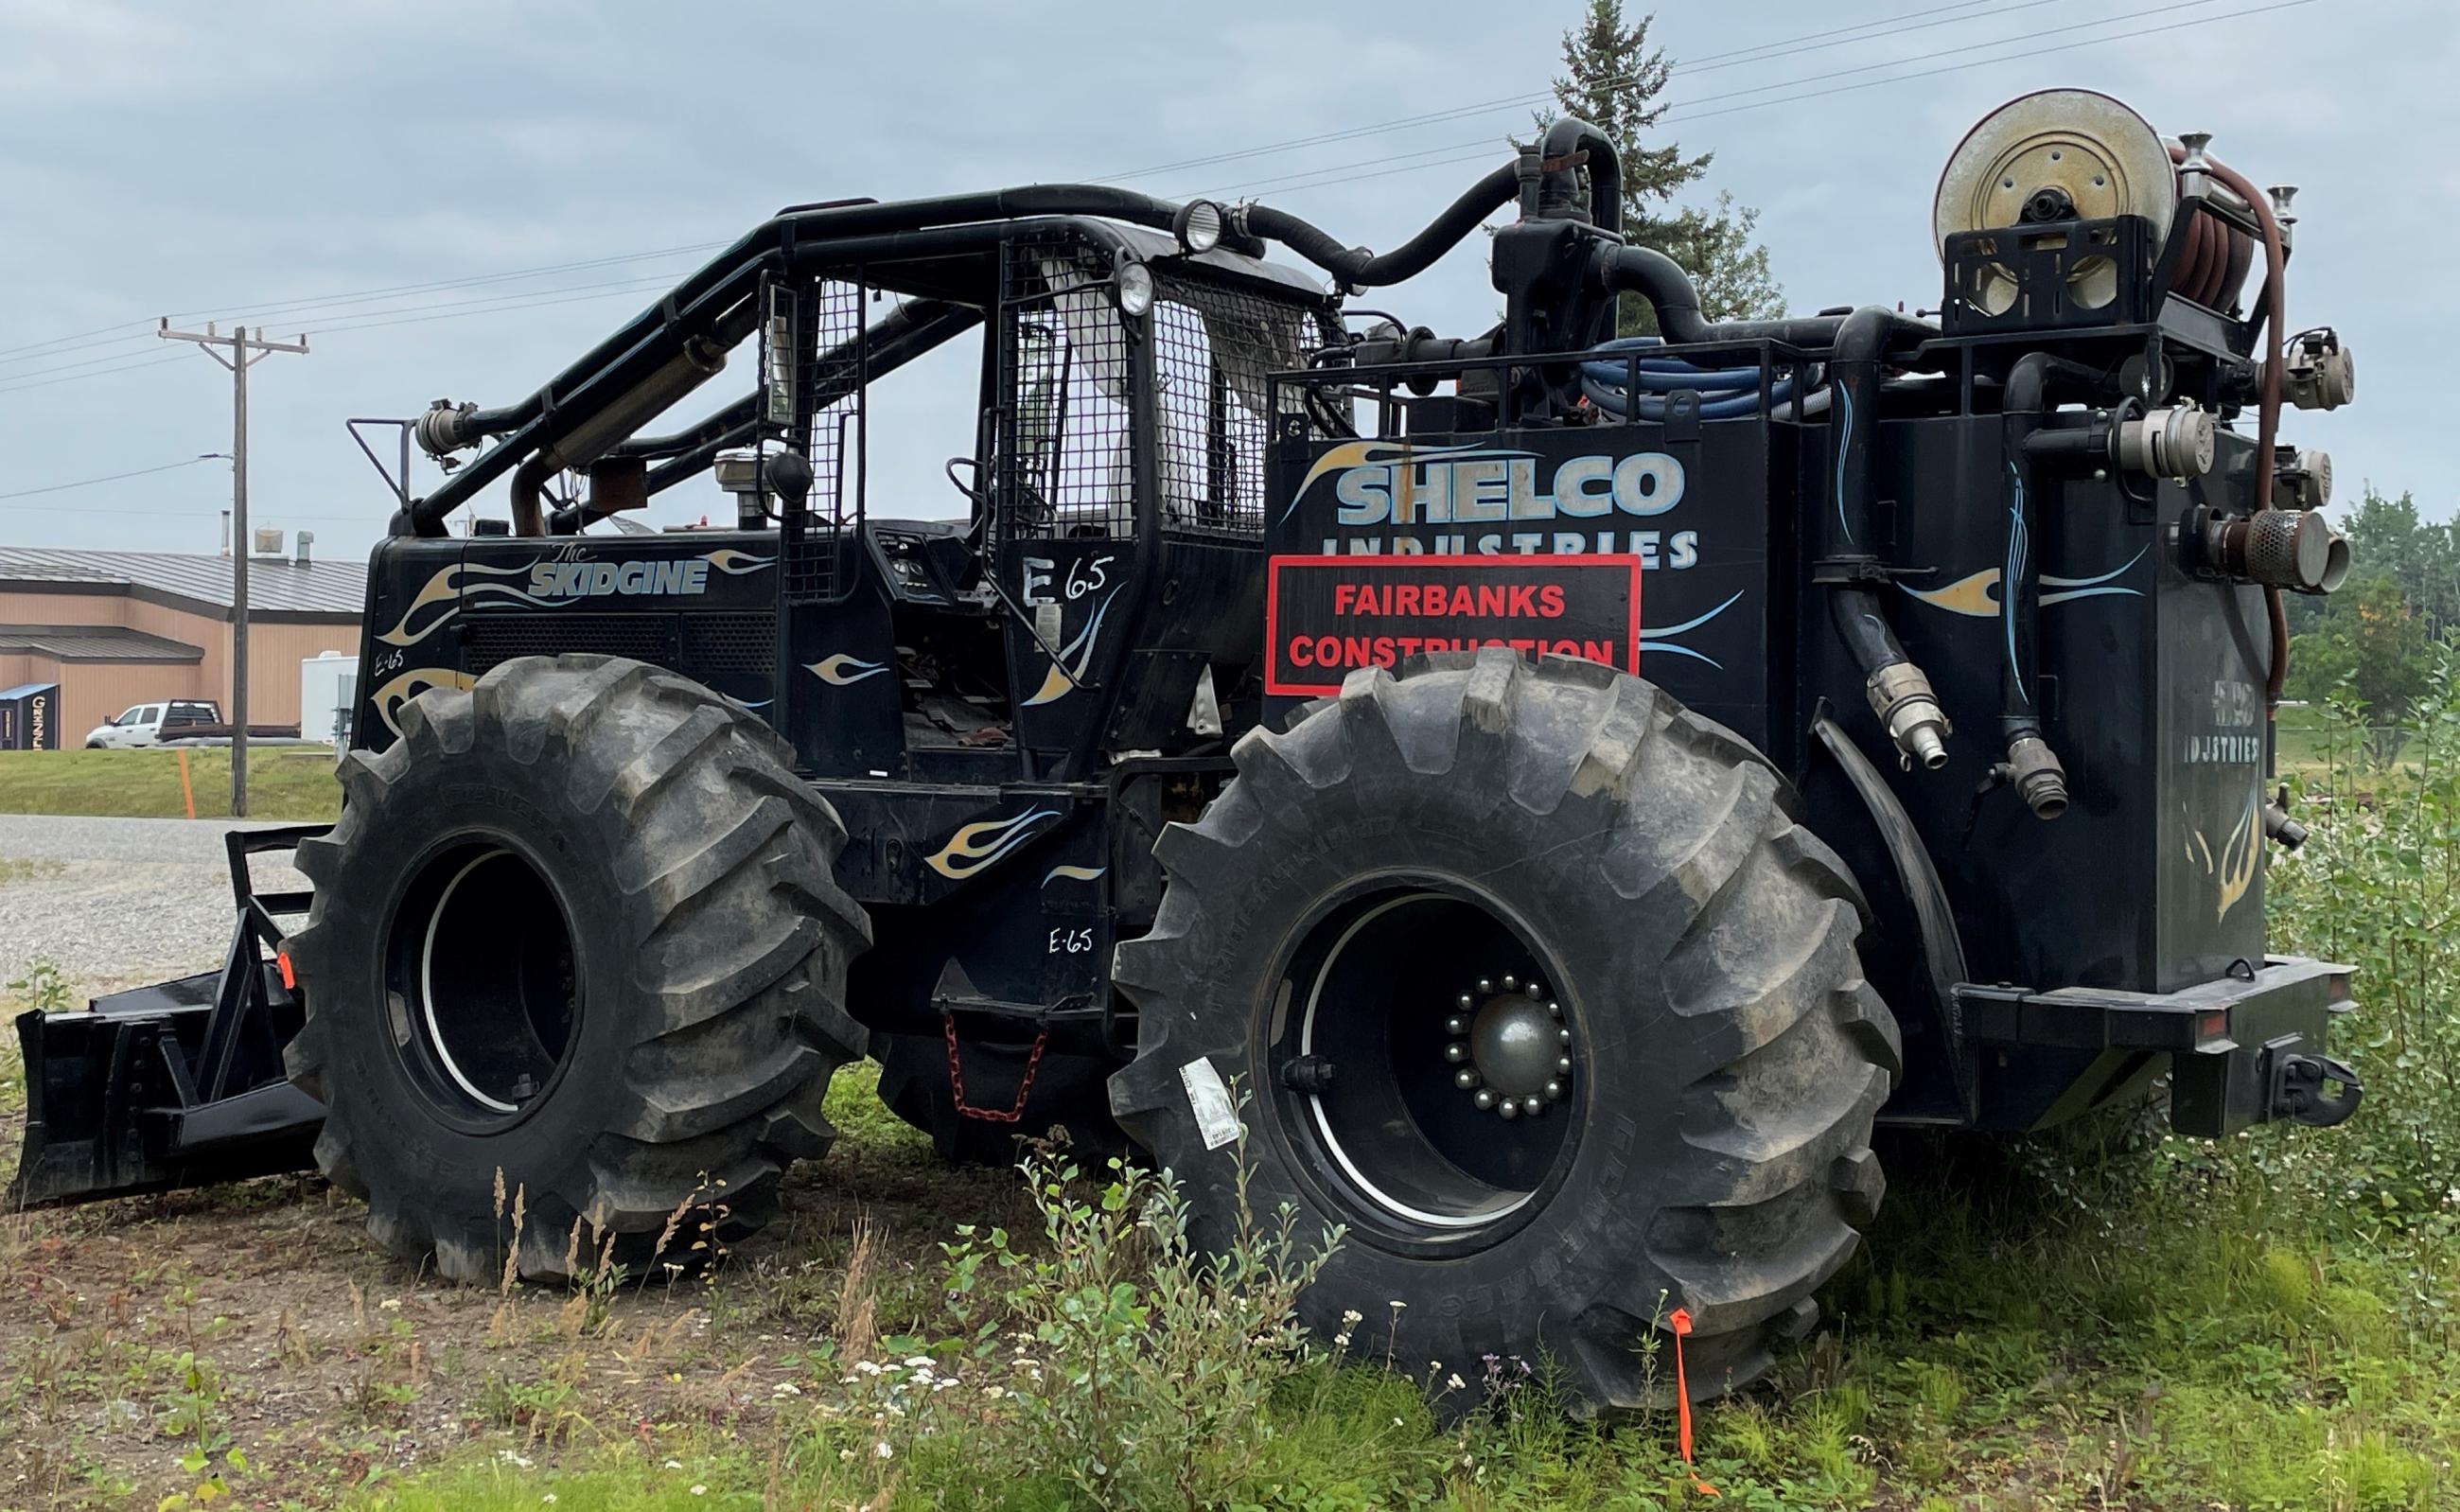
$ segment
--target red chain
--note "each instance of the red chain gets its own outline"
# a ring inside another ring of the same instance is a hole
[[[1021,1121],[1049,1037],[1047,1026],[1036,1034],[1013,1106],[1004,1111],[971,1106],[966,1099],[960,1057],[958,1031],[952,1013],[943,1012],[943,1019],[947,1054],[952,1097],[956,1112],[962,1117],[996,1123],[1015,1123]]]

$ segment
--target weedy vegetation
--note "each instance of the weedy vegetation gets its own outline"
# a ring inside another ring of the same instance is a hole
[[[584,1231],[567,1235],[569,1288],[441,1288],[372,1249],[353,1206],[295,1179],[8,1221],[1,1237],[0,1408],[25,1426],[0,1457],[0,1505],[331,1505],[396,1509],[1014,1508],[1715,1507],[1983,1512],[2081,1507],[2388,1512],[2460,1503],[2460,689],[2449,672],[2391,742],[2345,710],[2322,712],[2292,785],[2312,840],[2272,865],[2269,904],[2281,945],[2360,967],[2358,1005],[2335,1043],[2366,1082],[2365,1107],[2339,1130],[2262,1129],[2216,1145],[2167,1137],[2157,1112],[2022,1140],[1904,1139],[1889,1150],[1893,1191],[1865,1250],[1822,1294],[1825,1321],[1764,1387],[1699,1413],[1695,1466],[1678,1458],[1670,1405],[1610,1428],[1578,1420],[1554,1396],[1548,1361],[1419,1358],[1406,1309],[1316,1338],[1296,1325],[1294,1300],[1345,1236],[1250,1211],[1226,1255],[1196,1251],[1175,1181],[1125,1165],[1087,1170],[1063,1148],[1028,1148],[1016,1173],[945,1173],[853,1071],[831,1093],[839,1146],[788,1191],[789,1219],[740,1253],[727,1253],[717,1190],[679,1213],[654,1275],[623,1275]],[[508,1247],[526,1217],[517,1172],[498,1203]]]

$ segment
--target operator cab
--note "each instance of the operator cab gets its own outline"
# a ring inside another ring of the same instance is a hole
[[[1337,308],[1311,277],[1215,246],[1194,251],[1165,234],[1093,218],[1055,217],[945,228],[899,240],[898,255],[838,260],[824,243],[799,249],[761,288],[760,391],[727,444],[756,449],[762,525],[775,521],[782,576],[777,720],[816,772],[856,776],[924,767],[948,779],[991,780],[1088,771],[1112,752],[1184,753],[1220,737],[1219,721],[1198,716],[1249,682],[1260,628],[1250,586],[1262,547],[1271,373],[1300,368],[1339,334]],[[961,519],[871,518],[869,453],[884,378],[956,342],[980,351],[971,450],[944,466]]]

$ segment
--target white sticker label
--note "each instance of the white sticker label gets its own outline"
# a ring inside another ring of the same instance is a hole
[[[1180,1076],[1206,1149],[1216,1150],[1238,1139],[1241,1131],[1234,1099],[1209,1058],[1200,1057],[1182,1066]]]

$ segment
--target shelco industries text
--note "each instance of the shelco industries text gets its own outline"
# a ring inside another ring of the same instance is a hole
[[[1574,457],[1546,471],[1545,459],[1524,453],[1478,450],[1464,456],[1410,457],[1341,469],[1332,480],[1340,536],[1324,538],[1325,554],[1372,555],[1628,554],[1639,557],[1644,570],[1690,568],[1699,558],[1698,532],[1604,528],[1559,529],[1435,530],[1428,534],[1360,535],[1359,530],[1383,525],[1402,527],[1601,521],[1661,516],[1680,504],[1686,485],[1682,464],[1665,452]]]

